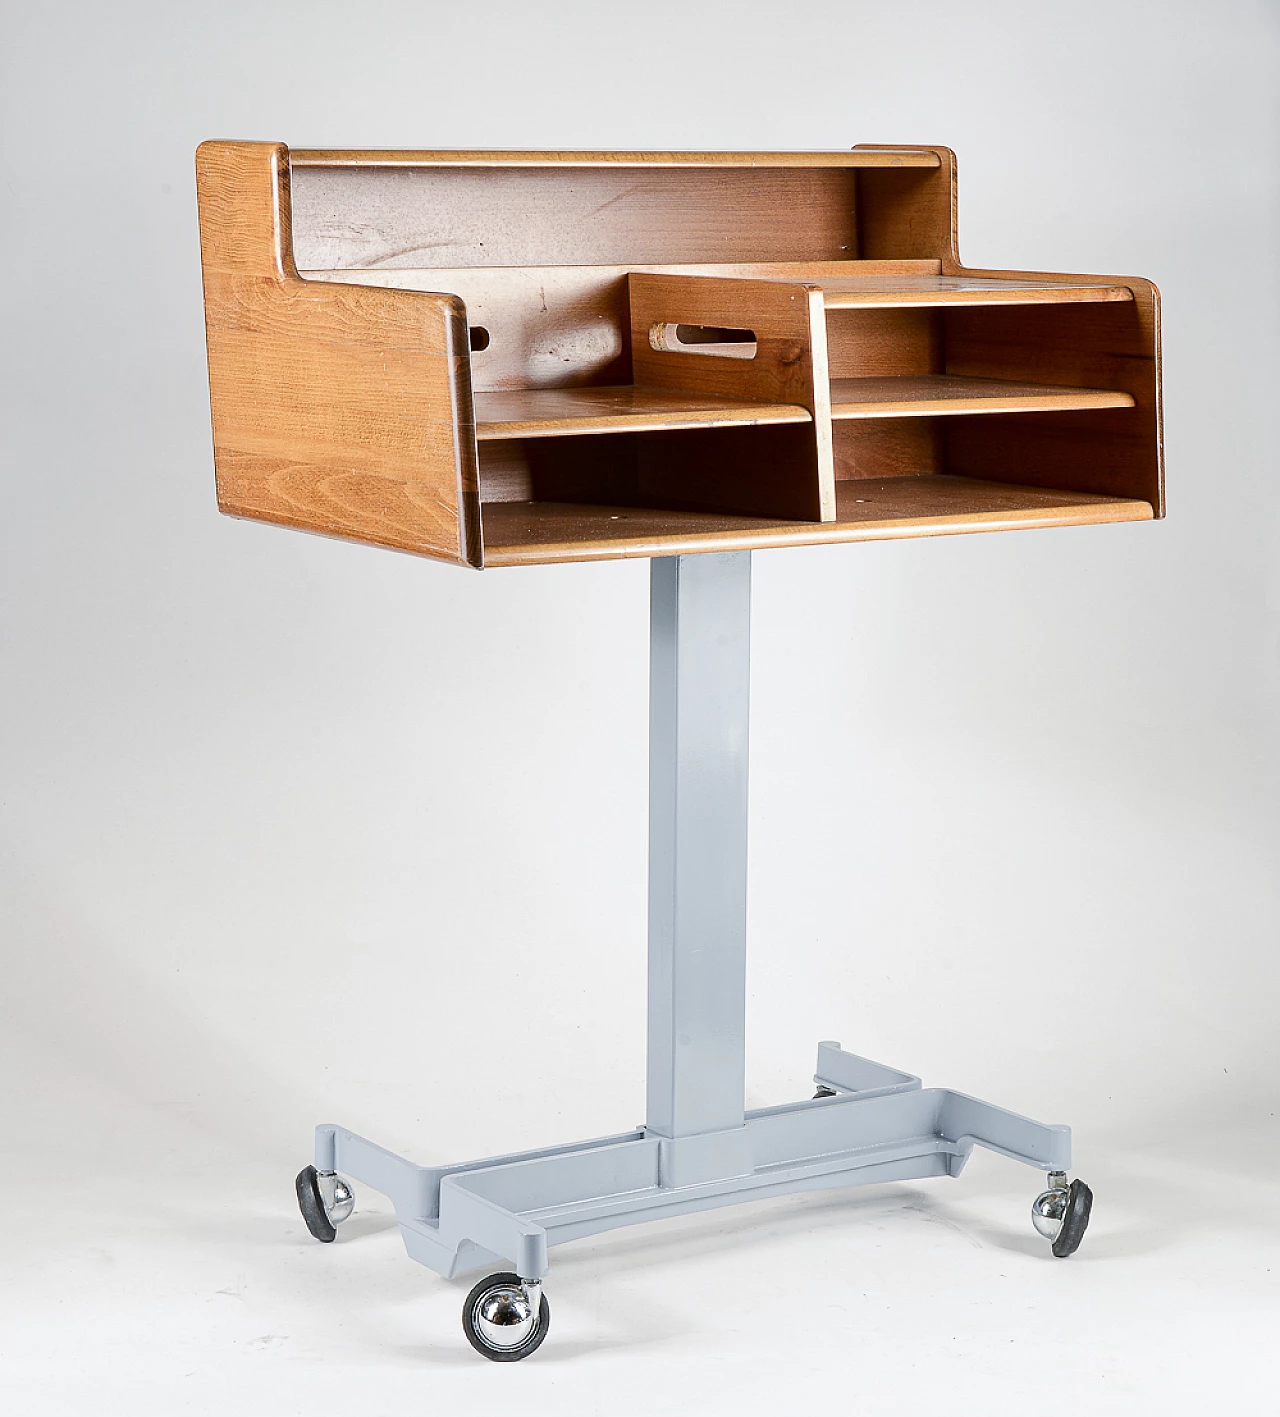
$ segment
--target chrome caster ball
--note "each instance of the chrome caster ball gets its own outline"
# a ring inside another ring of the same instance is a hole
[[[1033,1225],[1039,1234],[1052,1242],[1052,1250],[1055,1257],[1066,1258],[1078,1249],[1089,1223],[1093,1199],[1091,1189],[1080,1179],[1068,1183],[1064,1172],[1053,1172],[1049,1174],[1049,1187],[1037,1196],[1032,1205]]]
[[[336,1227],[350,1216],[354,1207],[354,1195],[351,1186],[333,1172],[318,1172],[314,1166],[307,1166],[297,1176],[295,1186],[300,1210],[308,1229],[314,1238],[328,1244],[336,1238]]]
[[[495,1362],[515,1362],[528,1356],[540,1346],[549,1328],[550,1308],[539,1281],[522,1281],[515,1273],[503,1272],[483,1278],[469,1293],[463,1305],[462,1320],[464,1331],[473,1348],[483,1356]]]

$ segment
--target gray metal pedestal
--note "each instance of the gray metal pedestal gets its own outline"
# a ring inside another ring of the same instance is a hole
[[[819,1042],[814,1080],[826,1095],[778,1107],[744,1110],[746,896],[750,607],[750,552],[656,559],[652,563],[650,734],[649,994],[647,1124],[638,1130],[583,1143],[440,1167],[418,1166],[337,1125],[317,1127],[315,1166],[320,1173],[338,1172],[392,1200],[409,1255],[447,1277],[481,1266],[510,1265],[526,1281],[543,1279],[551,1245],[634,1223],[790,1192],[959,1174],[975,1143],[1050,1173],[1065,1172],[1070,1164],[1070,1129],[1043,1124],[949,1090],[923,1088],[918,1078],[843,1051],[836,1042]]]

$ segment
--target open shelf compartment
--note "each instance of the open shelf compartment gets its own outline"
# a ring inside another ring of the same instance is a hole
[[[1129,278],[965,269],[955,250],[955,158],[944,148],[867,148],[816,154],[289,153],[281,144],[208,143],[197,157],[219,502],[224,511],[479,566],[1149,518],[1163,514],[1158,295],[1150,282]]]

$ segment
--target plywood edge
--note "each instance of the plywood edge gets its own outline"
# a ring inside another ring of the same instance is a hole
[[[936,150],[910,147],[870,146],[847,150],[815,151],[669,151],[509,150],[295,149],[291,161],[298,167],[347,167],[510,166],[531,167],[558,166],[681,167],[830,167],[845,168],[896,167],[937,168],[941,161]]]
[[[826,262],[766,262],[655,264],[571,264],[543,266],[358,266],[305,268],[299,272],[304,280],[380,285],[428,291],[451,290],[450,282],[518,276],[531,282],[564,273],[577,273],[621,280],[631,274],[768,279],[820,284],[824,278],[941,275],[941,262],[935,259],[871,260],[852,259]]]
[[[218,512],[231,520],[283,528],[330,541],[394,552],[449,565],[456,565],[478,571],[484,567],[483,550],[477,543],[473,557],[454,555],[418,541],[413,538],[366,532],[357,534],[338,527],[325,527],[311,517],[301,517],[282,514],[264,515],[256,506],[240,504],[231,496],[224,497],[220,492],[218,499]]]
[[[835,487],[834,446],[831,419],[830,380],[825,310],[821,290],[817,285],[805,285],[812,378],[812,415],[814,427],[817,484],[819,499],[819,518],[822,523],[833,523],[837,517]]]
[[[903,386],[917,386],[914,397],[893,398],[892,391],[884,388],[876,398],[850,399],[848,386],[859,380],[836,380],[832,389],[831,416],[835,421],[890,417],[915,417],[1022,412],[1085,410],[1134,407],[1133,395],[1118,390],[1020,385],[1011,381],[954,379],[956,383],[985,384],[990,386],[978,392],[947,394],[945,382],[949,376],[938,376],[937,383],[928,376],[902,378]],[[868,381],[886,385],[896,381],[887,378]],[[1010,387],[1002,390],[998,385],[1008,382]]]
[[[948,277],[1024,281],[1043,281],[1047,283],[1063,283],[1101,288],[1121,288],[1129,292],[1127,299],[1158,298],[1158,289],[1152,281],[1143,277],[1109,274],[1015,270],[975,267],[943,260],[941,274]]]
[[[1020,273],[1000,273],[1008,285],[970,288],[941,288],[933,290],[851,289],[824,285],[824,300],[827,311],[904,308],[936,308],[1083,303],[1100,304],[1132,301],[1134,297],[1128,286],[1063,280],[1041,283],[1023,278]]]
[[[476,435],[479,442],[525,438],[585,436],[604,434],[806,423],[812,420],[811,412],[803,406],[727,399],[719,405],[693,409],[654,409],[646,411],[607,412],[503,418],[485,416],[484,395],[477,395],[479,409],[476,425]]]

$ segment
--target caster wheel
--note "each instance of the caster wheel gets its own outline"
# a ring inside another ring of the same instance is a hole
[[[300,1210],[308,1229],[314,1238],[328,1244],[336,1238],[336,1226],[349,1217],[354,1207],[354,1195],[349,1185],[334,1173],[319,1173],[314,1166],[308,1166],[297,1175],[295,1186]]]
[[[819,1084],[813,1096],[812,1100],[816,1100],[837,1095],[836,1090],[821,1084]]]
[[[464,1332],[472,1347],[484,1357],[494,1362],[515,1362],[527,1357],[541,1345],[549,1329],[550,1307],[538,1281],[527,1285],[514,1273],[504,1272],[490,1275],[480,1281],[468,1294],[463,1306],[462,1321]]]
[[[1037,1232],[1052,1242],[1052,1250],[1055,1257],[1064,1258],[1074,1253],[1081,1244],[1090,1220],[1093,1198],[1090,1188],[1078,1178],[1068,1185],[1064,1173],[1050,1173],[1050,1188],[1038,1195],[1032,1206],[1032,1219]]]

